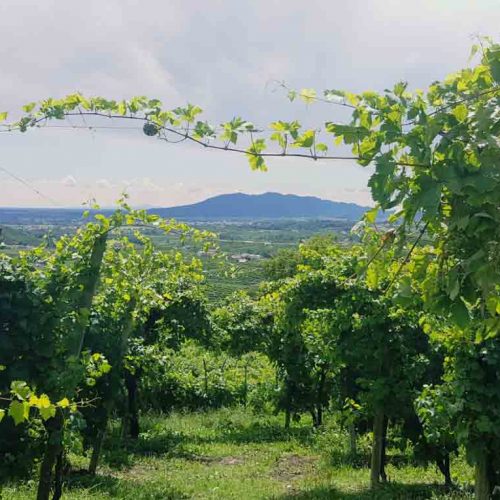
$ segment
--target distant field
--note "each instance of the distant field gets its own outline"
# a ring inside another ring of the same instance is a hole
[[[337,220],[279,219],[273,220],[258,220],[200,221],[189,221],[193,226],[214,232],[219,236],[218,244],[222,252],[227,253],[227,263],[235,266],[235,272],[229,274],[209,259],[204,259],[204,266],[207,279],[208,295],[211,301],[217,302],[234,291],[244,289],[251,293],[257,290],[260,282],[265,280],[264,264],[265,260],[272,257],[279,249],[295,247],[301,242],[317,234],[335,234],[338,239],[345,242],[350,240],[349,232],[353,223],[349,221]],[[1,240],[4,246],[0,247],[0,251],[9,255],[15,255],[19,250],[29,248],[46,242],[50,245],[53,240],[76,230],[78,224],[56,223],[45,223],[42,212],[32,223],[25,219],[17,218],[15,224],[2,224]],[[182,246],[177,237],[168,236],[149,229],[145,231],[160,248],[168,249],[179,248],[188,254],[195,255],[199,252],[200,248],[188,242]],[[242,254],[252,254],[262,258],[239,263],[238,256]]]

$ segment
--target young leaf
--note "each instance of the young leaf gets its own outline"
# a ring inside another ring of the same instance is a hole
[[[31,103],[24,105],[22,109],[27,113],[29,113],[35,108],[36,104],[36,102],[31,102]]]
[[[367,222],[371,224],[375,223],[376,220],[378,215],[378,207],[375,207],[365,212],[364,217]]]
[[[14,400],[10,403],[9,410],[9,415],[13,418],[15,425],[17,425],[28,419],[29,415],[29,409],[30,407],[28,402],[22,401]]]
[[[305,88],[300,91],[299,95],[302,100],[307,104],[309,104],[315,101],[317,94],[315,90],[316,89],[309,89]]]

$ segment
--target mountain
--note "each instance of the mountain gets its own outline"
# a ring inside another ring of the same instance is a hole
[[[187,218],[212,218],[216,219],[227,218],[334,218],[356,221],[370,208],[351,203],[336,202],[311,196],[288,195],[270,192],[258,195],[239,193],[219,195],[194,204],[168,208],[157,208],[148,211],[164,217]]]
[[[219,195],[194,204],[167,208],[152,208],[147,211],[161,216],[185,219],[263,219],[286,218],[329,218],[353,221],[358,221],[369,208],[352,203],[336,202],[309,196],[288,195],[271,192],[257,195],[238,193]],[[0,208],[0,224],[34,225],[39,224],[72,225],[82,223],[83,209],[35,208]],[[107,215],[112,213],[112,209],[101,209],[96,211],[91,210],[92,214],[98,212]]]

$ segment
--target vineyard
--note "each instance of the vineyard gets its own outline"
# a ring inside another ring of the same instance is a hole
[[[349,123],[326,122],[321,129],[306,129],[297,121],[275,121],[262,129],[239,117],[215,126],[204,120],[198,105],[164,109],[158,100],[141,97],[118,101],[78,94],[27,104],[15,122],[0,112],[3,132],[32,134],[49,122],[73,119],[128,121],[139,125],[148,139],[196,145],[247,156],[251,169],[264,171],[272,157],[297,157],[312,161],[350,160],[372,169],[369,185],[375,204],[347,235],[307,234],[305,241],[290,241],[266,227],[257,241],[227,230],[218,239],[213,228],[203,228],[131,208],[125,195],[114,212],[100,213],[98,206],[85,213],[86,223],[39,245],[21,230],[3,235],[33,248],[0,254],[0,474],[2,498],[157,498],[494,498],[500,490],[500,148],[500,46],[485,39],[471,51],[473,64],[422,91],[410,92],[402,81],[383,93],[286,89],[290,100],[339,106],[352,113]],[[286,245],[238,273],[229,254],[256,251],[271,238]]]

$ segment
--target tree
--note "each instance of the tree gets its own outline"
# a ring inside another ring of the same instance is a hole
[[[285,385],[285,403],[296,409],[314,409],[316,423],[321,422],[321,411],[332,396],[332,379],[338,379],[343,398],[362,406],[373,422],[372,487],[385,478],[384,466],[385,444],[388,421],[404,418],[412,408],[413,402],[424,382],[429,352],[428,339],[419,325],[418,309],[395,304],[386,292],[389,273],[378,282],[370,273],[362,281],[357,276],[362,268],[366,269],[365,247],[354,247],[348,251],[337,246],[310,247],[306,244],[300,248],[304,263],[297,274],[282,283],[269,299],[276,304],[276,328],[279,333],[275,358],[284,373]],[[355,381],[345,385],[340,382],[347,380]]]
[[[92,308],[101,274],[101,265],[106,253],[106,245],[110,232],[124,225],[151,224],[166,232],[175,231],[201,237],[199,232],[190,230],[187,226],[170,221],[166,222],[143,211],[132,211],[124,202],[121,208],[108,218],[98,214],[93,221],[78,229],[74,236],[61,238],[52,252],[41,247],[14,258],[2,257],[0,280],[8,284],[7,293],[1,295],[2,329],[11,340],[2,354],[3,380],[12,381],[11,390],[15,397],[10,406],[16,425],[29,419],[29,407],[38,405],[45,427],[47,436],[38,489],[38,499],[49,498],[52,482],[54,465],[56,469],[54,499],[62,495],[63,436],[65,424],[65,409],[83,385],[109,371],[110,365],[100,353],[91,353],[84,348]],[[43,393],[39,398],[31,392],[30,385]],[[24,389],[13,391],[12,386],[15,382],[17,387],[24,383]],[[18,380],[22,375],[29,385]],[[58,404],[50,403],[59,400]],[[17,408],[24,410],[18,413]]]
[[[212,316],[214,328],[214,342],[221,348],[235,355],[239,356],[251,352],[263,352],[269,335],[269,328],[272,324],[272,317],[269,311],[266,311],[258,301],[253,299],[244,291],[239,291],[226,298],[223,305],[214,310]]]

